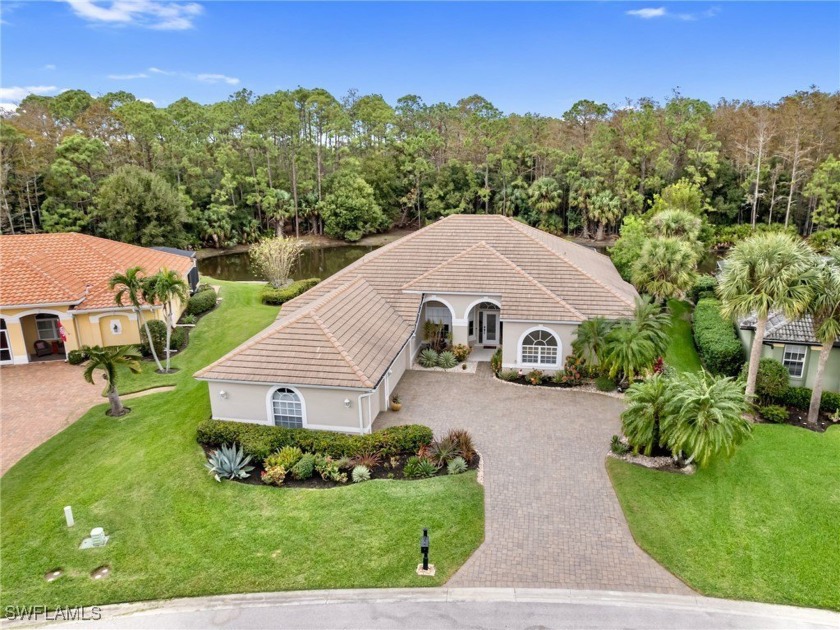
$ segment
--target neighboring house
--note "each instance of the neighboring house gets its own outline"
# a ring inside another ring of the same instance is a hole
[[[276,323],[195,375],[208,382],[213,418],[367,434],[380,410],[386,409],[391,393],[422,347],[425,321],[443,324],[455,344],[468,344],[487,356],[500,347],[504,367],[528,371],[536,368],[549,373],[562,369],[579,324],[590,317],[627,318],[632,316],[638,292],[621,278],[607,256],[498,215],[453,215],[369,254],[282,307]]]
[[[809,314],[795,321],[789,321],[781,314],[774,314],[769,317],[763,343],[762,358],[775,358],[784,364],[790,374],[790,386],[813,388],[821,344],[814,337],[812,320]],[[823,381],[824,390],[836,392],[840,391],[840,346],[835,344],[827,363]],[[755,333],[755,317],[739,321],[739,335],[748,356],[751,349]]]
[[[115,273],[123,273],[130,267],[141,266],[149,276],[164,268],[174,269],[187,278],[195,268],[194,258],[76,233],[0,235],[0,364],[22,364],[36,360],[65,359],[66,353],[83,345],[124,345],[140,343],[139,320],[130,306],[117,307],[113,292],[108,286],[109,280]],[[143,305],[144,318],[163,319],[162,306]],[[172,304],[179,316],[186,304]]]

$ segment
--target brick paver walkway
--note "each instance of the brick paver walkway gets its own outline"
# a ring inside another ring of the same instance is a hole
[[[83,378],[83,367],[70,365],[62,361],[0,367],[0,474],[4,473],[15,463],[32,450],[76,420],[94,404],[108,402],[101,395],[104,384],[99,376],[96,386],[86,383]]]
[[[485,460],[485,542],[447,584],[453,587],[533,587],[616,590],[687,594],[693,592],[641,550],[633,540],[607,474],[604,462],[611,435],[617,433],[623,401],[605,396],[572,391],[519,387],[494,380],[487,364],[480,364],[476,375],[407,371],[396,390],[404,406],[399,413],[385,412],[378,417],[374,428],[414,422],[430,425],[437,433],[453,428],[468,428]]]

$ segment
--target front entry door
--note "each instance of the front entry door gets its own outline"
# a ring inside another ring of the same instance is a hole
[[[499,315],[498,311],[492,310],[484,311],[483,326],[483,341],[484,345],[489,345],[493,346],[498,345],[498,331]]]

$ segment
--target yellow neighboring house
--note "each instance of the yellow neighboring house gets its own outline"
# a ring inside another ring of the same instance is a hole
[[[153,275],[163,268],[177,270],[195,290],[197,275],[195,259],[191,252],[175,253],[137,246],[77,233],[0,235],[0,364],[23,364],[35,361],[65,359],[68,352],[84,345],[114,346],[140,343],[140,322],[131,305],[119,307],[115,302],[114,291],[107,287],[111,276],[136,266],[142,267],[147,275]],[[143,304],[143,318],[164,320],[163,306]],[[173,302],[173,312],[179,316],[187,305]]]

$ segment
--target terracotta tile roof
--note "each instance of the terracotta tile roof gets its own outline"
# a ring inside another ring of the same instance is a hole
[[[218,361],[197,373],[198,378],[368,388],[376,385],[413,332],[424,294],[455,292],[498,295],[502,305],[501,318],[528,321],[581,321],[594,316],[622,318],[631,316],[637,294],[633,286],[623,281],[606,256],[497,215],[453,215],[366,255],[312,289],[284,305],[276,323]]]
[[[108,288],[109,277],[134,266],[140,266],[150,275],[164,267],[176,270],[186,277],[195,262],[187,257],[77,233],[55,233],[51,234],[10,235],[0,236],[0,305],[7,307],[15,305],[73,303],[72,309],[77,311],[115,307],[113,291]]]

